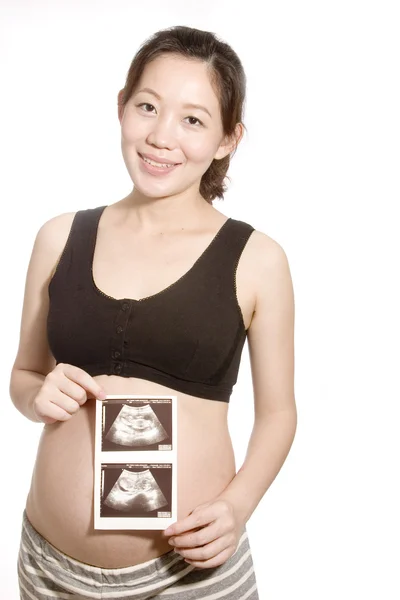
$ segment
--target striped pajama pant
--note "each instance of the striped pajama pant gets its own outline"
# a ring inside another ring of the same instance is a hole
[[[20,547],[18,559],[18,570],[20,597],[23,600],[51,600],[62,599],[81,600],[85,599],[116,600],[145,600],[149,599],[176,600],[224,600],[259,600],[249,540],[245,529],[236,551],[224,564],[209,569],[200,569],[186,563],[183,558],[173,550],[143,563],[129,567],[114,569],[96,567],[73,559],[54,547],[33,528],[24,510],[23,517]]]

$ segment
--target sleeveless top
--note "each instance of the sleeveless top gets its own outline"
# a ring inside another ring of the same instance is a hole
[[[189,395],[228,403],[237,378],[246,331],[236,293],[236,271],[241,254],[254,228],[245,222],[230,218],[224,223],[206,249],[187,272],[176,281],[156,294],[137,300],[128,298],[116,299],[100,291],[94,282],[92,268],[98,225],[102,213],[106,206],[76,211],[67,241],[48,288],[49,304],[47,331],[49,346],[57,363],[67,363],[80,367],[92,376],[103,374],[139,378],[155,382]]]

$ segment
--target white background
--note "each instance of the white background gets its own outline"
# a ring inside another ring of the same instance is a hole
[[[115,202],[131,191],[131,182],[122,159],[116,97],[138,45],[159,28],[180,24],[210,30],[232,45],[241,58],[248,78],[248,96],[244,121],[248,129],[228,172],[232,180],[225,200],[213,203],[225,215],[247,221],[279,242],[288,255],[295,291],[296,315],[296,369],[295,388],[298,411],[298,432],[285,464],[248,523],[261,600],[345,600],[400,599],[399,566],[399,286],[399,219],[394,217],[399,200],[400,119],[398,2],[381,0],[237,2],[229,1],[28,1],[2,0],[0,4],[1,100],[0,122],[1,180],[1,294],[2,312],[1,371],[2,474],[1,479],[1,599],[18,599],[16,566],[21,520],[42,426],[24,419],[9,400],[9,376],[17,349],[26,271],[35,235],[42,224],[56,214]],[[244,456],[252,418],[252,389],[246,345],[238,381],[231,402],[229,420],[239,466]]]

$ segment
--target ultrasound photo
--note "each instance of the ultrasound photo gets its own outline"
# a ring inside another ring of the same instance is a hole
[[[158,516],[171,517],[172,463],[152,464],[142,464],[102,464],[102,478],[101,493],[102,499],[101,516],[150,517]]]
[[[177,395],[116,395],[108,394],[105,399],[96,399],[94,470],[94,487],[93,492],[95,529],[121,530],[149,529],[163,530],[177,520],[178,493],[177,478],[177,422],[178,416]]]
[[[146,402],[128,401],[117,401],[103,402],[102,451],[151,450],[172,450],[172,405],[170,400],[150,399]]]

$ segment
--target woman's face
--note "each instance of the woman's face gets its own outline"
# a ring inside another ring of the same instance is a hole
[[[189,190],[198,191],[201,178],[214,158],[224,158],[234,147],[223,144],[224,138],[220,113],[219,101],[211,85],[205,63],[187,60],[175,55],[163,55],[147,65],[135,91],[124,108],[119,110],[119,117],[121,125],[121,144],[124,161],[135,187],[143,194],[149,197],[164,197],[178,194]],[[147,168],[140,155],[149,154],[157,157],[159,162],[170,161],[179,165],[159,173]],[[195,104],[204,108],[186,106]]]

